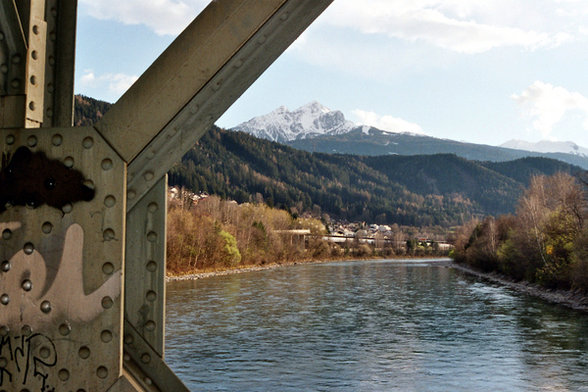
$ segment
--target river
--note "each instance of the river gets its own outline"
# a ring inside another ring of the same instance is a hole
[[[200,391],[588,391],[588,314],[545,302],[470,276],[449,267],[442,261],[379,260],[296,265],[277,269],[214,277],[192,281],[169,282],[167,286],[166,361],[192,391]]]

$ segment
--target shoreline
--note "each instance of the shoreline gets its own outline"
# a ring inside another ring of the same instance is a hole
[[[451,267],[467,274],[475,276],[481,279],[496,283],[514,290],[543,300],[547,302],[560,305],[579,311],[588,313],[588,296],[570,291],[560,290],[549,290],[538,285],[527,282],[515,282],[507,277],[494,272],[487,273],[462,265],[452,262]]]

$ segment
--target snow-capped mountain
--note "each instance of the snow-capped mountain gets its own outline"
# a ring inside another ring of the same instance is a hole
[[[293,111],[289,111],[286,107],[282,106],[268,114],[256,117],[233,128],[233,130],[242,131],[253,135],[257,137],[283,143],[295,140],[310,138],[322,135],[334,135],[346,133],[357,126],[353,123],[346,120],[342,112],[335,110],[331,110],[319,103],[315,101],[301,107]]]
[[[564,153],[588,157],[588,148],[582,147],[571,141],[561,142],[550,141],[544,140],[534,143],[521,140],[517,140],[513,139],[501,145],[500,147],[529,151],[545,153]]]

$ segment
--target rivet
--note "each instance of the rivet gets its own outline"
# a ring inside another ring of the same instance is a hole
[[[113,165],[113,163],[111,159],[107,158],[103,160],[102,159],[101,165],[102,169],[106,171],[112,169]]]
[[[44,346],[40,348],[39,352],[41,357],[45,359],[47,359],[50,355],[51,352],[49,348],[45,346]]]
[[[10,331],[10,329],[6,326],[1,326],[0,329],[0,336],[7,336]]]
[[[1,263],[0,268],[2,271],[3,272],[8,272],[10,270],[11,266],[10,262],[6,260]]]
[[[102,300],[102,306],[104,309],[108,309],[112,307],[114,303],[112,299],[112,298],[108,297],[110,296],[105,296]]]
[[[123,356],[123,360],[126,362],[128,362],[132,359],[131,358],[129,354],[125,353]]]
[[[157,233],[153,231],[150,231],[147,235],[147,240],[150,242],[155,242],[157,239]]]
[[[151,181],[154,177],[154,173],[150,171],[146,171],[148,172],[145,172],[143,176],[146,181]]]
[[[89,188],[92,189],[96,188],[95,187],[94,182],[91,180],[84,180],[83,185],[84,185]]]
[[[39,33],[39,29],[38,25],[33,25],[32,30],[35,35],[38,35]]]
[[[34,251],[34,246],[31,242],[27,242],[23,247],[24,253],[28,255],[31,255]]]
[[[11,86],[13,89],[17,89],[20,88],[20,84],[21,84],[19,79],[16,78],[11,81]]]
[[[15,140],[15,136],[11,134],[10,134],[6,136],[6,142],[9,146],[10,145],[14,144]]]
[[[38,141],[36,136],[32,135],[27,138],[27,145],[30,147],[35,147],[37,145]]]
[[[58,373],[58,376],[61,381],[66,381],[69,379],[70,375],[69,371],[66,369],[60,369]]]
[[[151,203],[147,206],[149,212],[153,213],[157,211],[158,209],[158,204],[154,202]]]
[[[36,83],[36,77],[35,75],[31,75],[30,79],[30,83],[33,85],[37,84]]]
[[[90,349],[86,346],[81,346],[78,352],[79,357],[83,359],[87,359],[90,355]]]
[[[21,56],[19,54],[15,54],[14,56],[13,54],[12,61],[15,65],[16,64],[20,63],[21,59]]]
[[[48,61],[51,66],[54,66],[55,62],[55,60],[54,56],[49,56]]]
[[[47,85],[47,90],[49,93],[53,93],[54,91],[54,87],[53,83],[49,82]]]
[[[51,31],[49,35],[50,40],[52,41],[56,41],[56,33],[53,31]]]
[[[146,293],[146,299],[151,302],[155,301],[157,297],[157,295],[155,291],[151,290]]]
[[[47,313],[51,312],[52,306],[51,308],[51,303],[48,301],[43,301],[41,304],[40,308],[43,313]]]
[[[74,165],[74,161],[73,157],[69,156],[64,159],[64,165],[69,168],[72,168]]]
[[[51,7],[50,11],[52,16],[55,17],[57,16],[57,11],[56,7]]]
[[[113,195],[109,195],[105,197],[104,201],[104,205],[109,208],[113,207],[116,204],[116,200],[114,196]]]
[[[157,267],[157,263],[154,261],[149,261],[146,265],[146,269],[151,272],[155,272],[155,271]]]
[[[5,293],[0,296],[0,303],[3,305],[8,305],[10,301],[9,295]]]
[[[236,61],[235,62],[233,65],[235,68],[239,68],[243,65],[243,61],[240,59]]]
[[[144,377],[143,382],[144,380],[145,384],[150,385],[152,385],[152,380],[148,377]]]
[[[154,331],[156,326],[156,323],[152,320],[150,320],[145,323],[145,329],[148,331]]]
[[[61,324],[60,325],[58,329],[59,329],[59,333],[63,336],[68,336],[71,331],[71,325],[67,322],[65,322]]]
[[[55,146],[59,146],[61,145],[63,141],[63,137],[59,134],[54,134],[52,138],[52,144]]]
[[[191,114],[195,114],[197,113],[199,109],[199,105],[195,104],[190,106],[189,111]]]
[[[114,265],[112,264],[113,263],[107,262],[103,264],[102,269],[103,273],[107,275],[111,275],[114,271]]]
[[[266,41],[266,37],[265,35],[261,35],[258,39],[258,41],[257,39],[258,44],[264,44]]]
[[[32,332],[32,328],[28,325],[23,325],[21,328],[21,334],[26,335],[24,336],[29,336]]]
[[[34,49],[31,53],[31,56],[33,60],[37,60],[38,58],[38,52],[35,50]]]
[[[92,148],[94,142],[92,137],[87,137],[82,140],[82,145],[85,149],[89,149]]]
[[[289,16],[288,12],[283,13],[280,17],[280,20],[283,21],[287,20]]]
[[[127,198],[131,200],[135,198],[136,196],[136,192],[132,189],[127,192]]]
[[[34,101],[30,101],[28,107],[29,105],[29,109],[32,111],[34,111],[36,107],[36,105]]]
[[[23,290],[28,292],[29,291],[32,289],[32,282],[30,280],[26,279],[22,282],[21,286]]]
[[[150,362],[151,360],[151,356],[147,353],[143,353],[141,357],[141,361],[146,364]]]
[[[2,238],[5,240],[9,240],[12,236],[12,231],[9,229],[5,229],[2,233]]]
[[[66,203],[62,208],[62,212],[66,214],[71,212],[73,208],[72,204],[68,203]]]
[[[115,239],[115,233],[113,229],[107,228],[109,229],[104,230],[103,235],[104,242],[105,241],[110,241],[114,239]]]
[[[48,107],[46,111],[47,117],[51,118],[52,116],[53,118],[53,111],[51,107]]]
[[[44,222],[42,225],[42,232],[45,234],[47,234],[51,233],[52,229],[53,229],[53,225],[49,222]]]
[[[179,129],[178,127],[175,127],[171,128],[168,132],[168,137],[172,137],[176,135]]]
[[[107,343],[111,341],[113,336],[112,337],[112,332],[108,330],[103,330],[101,333],[101,338],[102,342]]]
[[[8,66],[4,63],[0,65],[0,71],[5,74],[8,72]]]
[[[130,334],[126,334],[124,337],[124,343],[129,345],[133,343],[134,341],[134,337]]]

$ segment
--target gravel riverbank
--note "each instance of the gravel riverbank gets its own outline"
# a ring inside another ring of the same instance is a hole
[[[451,263],[451,267],[463,272],[510,288],[529,295],[537,297],[549,302],[559,304],[579,311],[588,312],[588,296],[576,292],[560,290],[549,290],[535,284],[524,282],[515,282],[502,275],[495,273],[485,273],[457,263]]]

